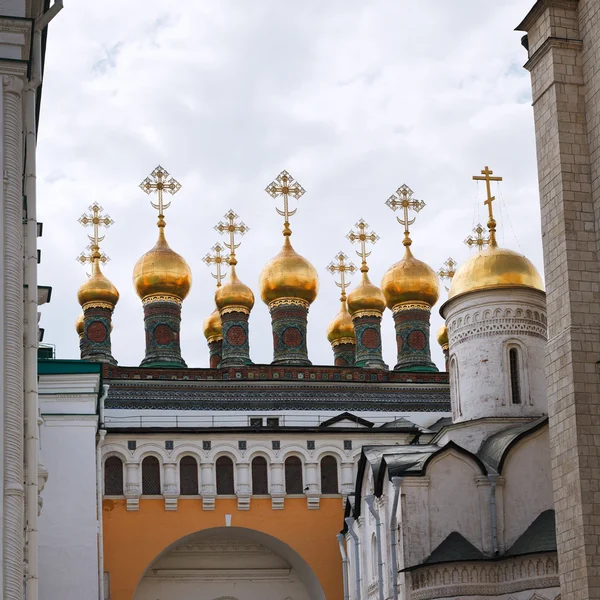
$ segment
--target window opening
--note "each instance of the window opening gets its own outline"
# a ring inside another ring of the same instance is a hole
[[[229,457],[221,456],[216,460],[216,471],[217,495],[235,495],[234,484],[234,479],[233,462]]]
[[[252,495],[268,495],[268,483],[267,462],[265,458],[261,456],[257,456],[252,461]]]
[[[511,387],[511,396],[513,404],[521,404],[521,387],[520,380],[519,361],[518,350],[512,347],[509,351],[510,381]]]
[[[160,474],[160,465],[158,459],[152,456],[147,456],[142,462],[142,495],[161,495]]]
[[[285,464],[285,474],[286,494],[303,494],[303,488],[302,463],[299,457],[292,456],[286,459]]]
[[[105,460],[104,485],[104,493],[107,495],[123,495],[123,467],[122,460],[116,456],[111,456]]]
[[[322,458],[320,468],[321,466],[321,493],[326,494],[338,494],[338,476],[337,461],[334,457],[329,455]]]
[[[195,458],[191,456],[183,456],[179,464],[180,480],[180,495],[198,495],[198,464]]]

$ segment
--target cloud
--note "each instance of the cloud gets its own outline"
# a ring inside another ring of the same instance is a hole
[[[240,278],[258,294],[257,280],[262,267],[282,247],[281,220],[264,188],[284,168],[307,189],[292,221],[294,247],[317,266],[322,288],[309,314],[309,353],[314,364],[332,364],[332,353],[324,333],[338,309],[338,290],[325,267],[339,249],[354,257],[345,235],[359,218],[365,218],[381,238],[370,258],[372,281],[379,282],[387,268],[402,257],[401,228],[383,202],[404,182],[427,204],[413,227],[414,254],[437,270],[449,255],[462,263],[470,253],[462,242],[477,222],[484,220],[483,187],[470,180],[486,163],[505,178],[497,195],[500,240],[509,247],[522,250],[542,270],[533,122],[528,74],[520,66],[527,58],[513,29],[530,7],[530,0],[509,0],[481,9],[481,2],[411,3],[347,0],[256,3],[193,1],[165,4],[154,0],[72,4],[50,26],[38,149],[40,219],[45,222],[40,282],[54,286],[52,303],[43,308],[42,324],[59,357],[78,357],[74,320],[80,311],[75,294],[86,273],[73,259],[86,245],[86,233],[75,221],[93,200],[100,202],[115,221],[102,247],[113,258],[104,270],[122,294],[114,316],[113,353],[121,364],[138,365],[144,354],[143,314],[130,279],[134,263],[156,242],[156,214],[138,185],[159,162],[184,185],[167,213],[167,239],[192,267],[195,282],[183,308],[182,345],[184,358],[190,366],[206,366],[209,360],[201,322],[212,312],[214,282],[201,259],[219,237],[212,228],[230,207],[252,228],[238,252]],[[270,313],[259,299],[251,315],[251,356],[256,363],[271,362]],[[395,365],[394,324],[388,311],[384,319],[384,353],[387,364]],[[433,334],[431,344],[438,367],[444,364]],[[432,335],[442,322],[435,307],[432,318]]]

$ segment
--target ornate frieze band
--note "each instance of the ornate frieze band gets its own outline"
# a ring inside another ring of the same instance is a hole
[[[143,298],[142,303],[144,306],[148,304],[159,302],[167,302],[177,304],[182,307],[182,302],[181,298],[173,295],[167,294],[153,294]]]

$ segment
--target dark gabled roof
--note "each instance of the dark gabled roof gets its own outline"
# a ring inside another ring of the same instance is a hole
[[[463,536],[459,532],[453,531],[443,540],[423,562],[417,565],[403,569],[403,571],[409,571],[423,566],[444,563],[488,560],[488,557],[485,555]]]
[[[528,554],[547,552],[553,552],[557,551],[555,521],[555,514],[554,510],[546,510],[539,515],[527,529],[514,543],[511,547],[503,556],[518,556]]]
[[[399,418],[381,425],[380,428],[397,429],[420,429],[414,423],[403,417]]]
[[[520,440],[546,425],[548,418],[545,416],[514,427],[510,427],[494,434],[487,438],[482,444],[477,454],[480,459],[495,470],[496,472],[501,473],[504,463],[509,452]]]
[[[370,428],[374,426],[374,423],[346,411],[327,420],[322,422],[318,427],[329,427],[333,425],[342,421],[351,421],[355,423],[364,427]]]
[[[452,424],[452,417],[442,417],[430,426],[427,429],[431,431],[437,433],[442,429],[447,426]]]

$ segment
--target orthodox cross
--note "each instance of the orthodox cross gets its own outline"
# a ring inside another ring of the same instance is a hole
[[[502,181],[502,177],[492,177],[493,171],[486,166],[481,172],[481,176],[475,175],[473,176],[473,180],[486,182],[486,188],[487,198],[484,204],[488,206],[488,221],[487,226],[490,232],[489,245],[492,246],[497,246],[495,234],[496,230],[496,222],[493,215],[492,203],[495,199],[495,197],[491,195],[491,188],[490,181]]]
[[[443,280],[447,279],[447,280],[451,281],[455,274],[456,270],[457,263],[451,256],[444,262],[444,266],[439,269],[437,273],[439,277]],[[446,285],[446,291],[449,291]]]
[[[82,264],[92,263],[96,260],[103,263],[108,262],[109,258],[104,253],[100,253],[99,248],[99,243],[104,240],[104,236],[100,236],[99,231],[101,227],[109,228],[114,222],[108,215],[101,215],[103,208],[96,202],[89,207],[91,214],[83,214],[77,221],[84,227],[93,227],[93,234],[88,236],[91,242],[87,249],[90,253],[83,252],[75,259]]]
[[[229,243],[224,242],[224,245],[230,250],[228,261],[229,265],[236,265],[237,261],[235,255],[235,251],[242,243],[235,244],[235,236],[239,233],[241,237],[250,229],[242,222],[238,223],[236,222],[239,217],[231,208],[224,216],[227,221],[225,222],[220,221],[215,227],[215,230],[224,235],[229,235]]]
[[[490,238],[484,238],[483,235],[485,231],[484,227],[480,223],[472,230],[475,236],[471,236],[471,235],[464,240],[464,243],[470,247],[476,246],[479,252],[486,246],[490,244],[492,239],[491,230],[490,231]]]
[[[346,281],[346,273],[354,274],[357,270],[354,264],[348,261],[348,257],[344,253],[340,251],[335,257],[333,261],[328,265],[327,270],[333,275],[340,273],[340,282],[335,282],[337,286],[341,288],[341,300],[343,303],[346,299],[346,290],[350,283],[349,281]]]
[[[158,194],[158,203],[151,202],[152,207],[158,210],[158,227],[164,227],[164,211],[170,206],[171,202],[164,203],[163,193],[167,193],[173,195],[181,189],[181,184],[173,178],[170,175],[165,169],[158,165],[146,179],[138,186],[148,195],[154,192]]]
[[[290,195],[298,200],[305,192],[304,188],[285,170],[278,175],[272,183],[268,185],[265,191],[274,198],[283,196],[284,206],[283,210],[276,208],[277,213],[284,217],[284,227],[283,234],[287,236],[291,235],[291,230],[289,227],[289,218],[295,214],[298,209],[289,210],[288,200]]]
[[[217,287],[221,287],[221,283],[225,276],[225,273],[222,272],[222,267],[223,263],[227,262],[228,257],[223,255],[222,253],[224,249],[218,242],[212,248],[214,254],[207,253],[203,259],[203,260],[209,267],[213,264],[215,264],[216,270],[216,274],[211,272],[211,275],[216,279],[217,283]]]
[[[355,225],[358,231],[352,230],[346,236],[351,243],[359,243],[361,249],[356,251],[356,254],[361,257],[362,264],[361,265],[361,272],[368,272],[368,268],[366,259],[372,253],[366,250],[366,244],[369,243],[374,244],[380,239],[374,231],[368,232],[367,230],[369,226],[362,218]]]
[[[409,226],[415,222],[416,216],[409,220],[409,211],[413,211],[417,213],[424,208],[426,202],[412,198],[413,192],[405,183],[385,202],[388,207],[395,211],[400,208],[403,212],[403,218],[397,217],[398,222],[404,226],[404,236],[403,245],[410,246],[412,242],[410,238],[410,233]]]

